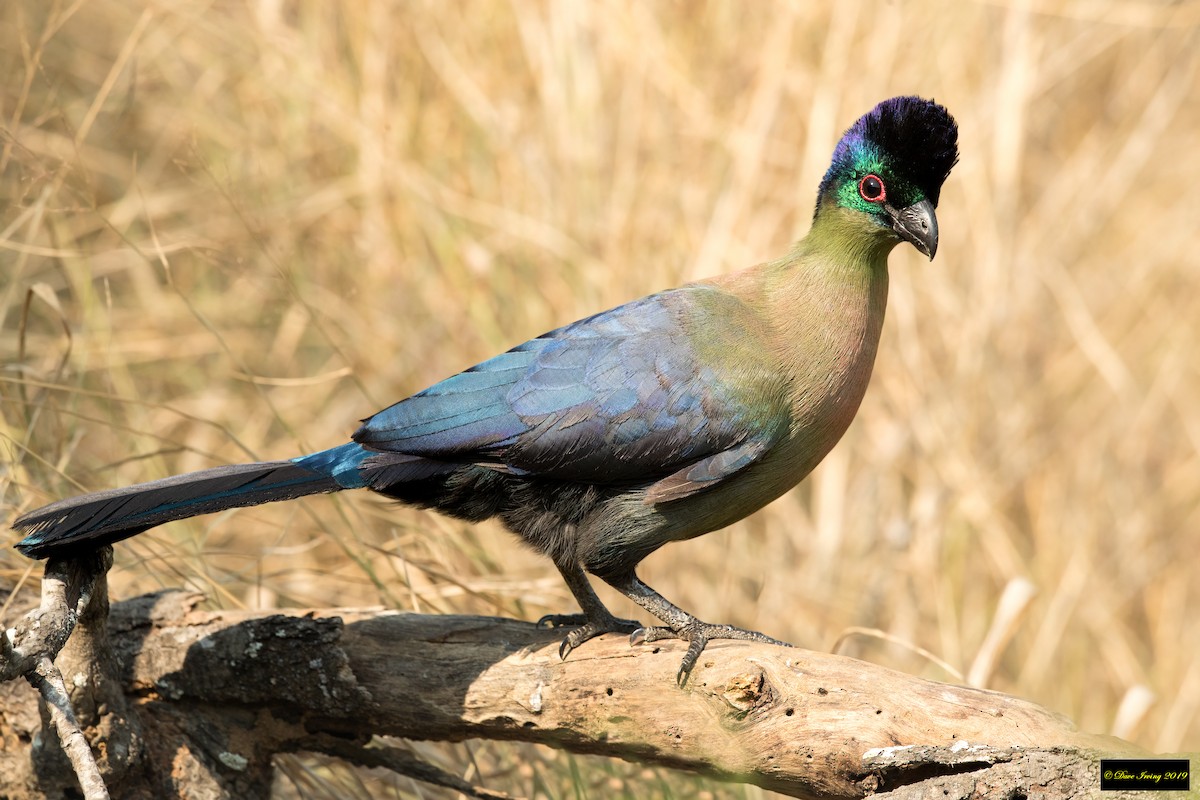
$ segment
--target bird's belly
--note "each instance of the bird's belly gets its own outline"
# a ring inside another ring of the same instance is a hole
[[[663,515],[673,529],[671,540],[691,538],[726,527],[749,516],[783,495],[800,483],[825,456],[840,437],[844,427],[833,435],[812,436],[783,443],[759,462],[711,489],[679,502],[690,506],[679,510],[669,507],[662,509]]]
[[[622,574],[666,543],[689,539],[726,527],[747,517],[784,494],[804,479],[839,440],[853,414],[846,418],[839,414],[830,416],[820,425],[781,443],[759,461],[711,488],[675,501],[650,505],[645,503],[645,489],[621,493],[598,505],[579,526],[578,555],[580,560],[589,571],[602,577]]]

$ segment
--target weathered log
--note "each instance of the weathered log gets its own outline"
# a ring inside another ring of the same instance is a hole
[[[199,595],[170,591],[115,604],[109,624],[115,668],[136,720],[87,731],[93,746],[107,754],[114,731],[141,730],[144,767],[117,775],[121,797],[265,796],[271,781],[271,756],[301,750],[330,753],[365,765],[405,764],[403,757],[366,747],[374,734],[446,742],[475,738],[538,742],[564,749],[680,768],[726,780],[750,782],[785,794],[811,798],[914,797],[935,788],[956,797],[986,796],[1000,785],[1032,798],[1090,796],[1098,787],[1098,756],[1132,750],[1120,740],[1078,733],[1066,719],[1028,702],[997,693],[929,681],[848,657],[752,643],[711,643],[685,690],[673,682],[683,644],[665,643],[631,648],[626,637],[604,636],[559,659],[560,633],[515,620],[344,609],[284,613],[198,611]],[[6,788],[7,797],[41,797],[37,779],[28,768],[28,743],[39,725],[31,691],[12,682],[0,687],[0,730],[5,735],[0,770],[25,777]]]

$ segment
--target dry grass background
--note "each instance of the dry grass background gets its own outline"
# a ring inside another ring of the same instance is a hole
[[[961,122],[963,157],[941,197],[942,246],[933,265],[903,247],[893,257],[889,317],[872,387],[847,438],[804,486],[734,528],[658,552],[643,565],[647,581],[701,617],[741,624],[811,647],[840,651],[937,679],[966,680],[1029,698],[1069,715],[1088,731],[1114,731],[1156,751],[1200,750],[1200,286],[1195,195],[1200,176],[1200,7],[1198,3],[914,0],[910,2],[324,2],[320,0],[9,0],[0,13],[0,521],[61,496],[234,461],[286,457],[343,442],[359,417],[555,325],[655,290],[776,256],[807,229],[816,185],[841,130],[882,97],[915,92],[944,101]],[[111,587],[118,598],[166,586],[197,586],[219,606],[371,605],[534,617],[573,606],[554,569],[493,525],[471,527],[354,493],[211,516],[173,525],[119,546]],[[545,797],[760,797],[765,793],[531,747],[475,743],[417,747],[432,760],[494,788]],[[282,758],[281,797],[444,796],[436,791],[314,760]],[[35,591],[28,563],[9,549],[0,554],[0,585]],[[609,591],[615,612],[635,613]]]

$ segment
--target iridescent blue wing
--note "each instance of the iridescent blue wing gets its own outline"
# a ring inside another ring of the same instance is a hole
[[[648,499],[659,502],[687,496],[743,469],[768,450],[787,425],[781,378],[768,372],[745,331],[730,321],[747,316],[738,301],[710,287],[690,287],[654,295],[560,328],[430,387],[366,420],[353,439],[369,448],[447,463],[477,463],[515,474],[603,484],[656,483]],[[730,349],[745,350],[742,360]]]

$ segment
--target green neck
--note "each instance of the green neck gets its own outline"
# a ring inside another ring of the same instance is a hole
[[[897,243],[897,237],[861,213],[825,201],[818,211],[811,229],[787,256],[766,266],[762,288],[766,306],[780,336],[781,358],[797,358],[824,369],[841,371],[857,359],[856,353],[869,353],[863,362],[868,372],[884,316],[888,287],[887,255]]]
[[[839,264],[851,269],[886,270],[887,256],[900,240],[892,231],[881,226],[862,213],[837,204],[832,196],[826,196],[818,208],[812,227],[807,235],[798,245],[802,255],[815,256],[831,264]]]

